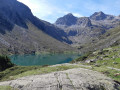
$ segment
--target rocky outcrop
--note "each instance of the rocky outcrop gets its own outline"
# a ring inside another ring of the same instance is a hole
[[[76,24],[82,27],[88,27],[92,26],[91,20],[87,17],[83,17],[78,19]]]
[[[111,79],[100,73],[90,70],[79,68],[77,69],[71,69],[69,70],[56,72],[48,74],[42,75],[38,75],[25,77],[15,80],[3,82],[0,82],[0,85],[9,85],[15,88],[18,88],[20,90],[119,90],[120,86],[120,85],[116,83]]]

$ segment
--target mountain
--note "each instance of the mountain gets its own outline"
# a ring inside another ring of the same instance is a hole
[[[78,18],[74,16],[70,13],[68,14],[63,17],[58,19],[56,22],[57,25],[61,25],[70,26],[76,24],[77,19]]]
[[[95,39],[96,40],[97,40],[99,36],[104,34],[105,33],[110,29],[114,28],[118,26],[120,21],[120,17],[119,16],[115,16],[103,13],[101,10],[100,12],[96,12],[92,15],[89,17],[76,17],[71,14],[68,14],[56,20],[58,21],[54,22],[56,23],[54,24],[60,28],[65,29],[63,30],[67,33],[68,37],[73,43],[72,45],[75,46],[81,47],[82,45],[82,47],[88,44],[89,43],[93,43]],[[68,25],[69,24],[59,23],[61,22],[65,22],[64,21],[66,22],[70,22],[72,23]],[[65,18],[65,17],[69,17],[69,15],[73,17],[69,18]],[[72,18],[72,21],[75,21],[73,22],[71,22],[71,21]]]
[[[92,16],[91,14],[90,19],[95,20],[103,20],[108,19],[106,20],[111,20],[115,18],[113,15],[109,15],[105,14],[101,11],[99,12],[95,12]]]
[[[16,54],[19,53],[33,53],[43,51],[55,51],[60,52],[68,50],[71,50],[71,48],[67,43],[71,44],[72,42],[67,38],[67,34],[61,29],[52,24],[49,23],[45,21],[39,19],[33,15],[31,11],[27,6],[22,3],[17,1],[18,0],[1,0],[0,5],[0,52],[4,53],[3,54],[8,52]]]
[[[62,26],[61,25],[69,27],[69,26],[78,25],[84,26],[89,25],[87,26],[91,25],[91,23],[90,19],[86,17],[78,18],[72,15],[72,13],[70,13],[66,15],[60,18],[59,17],[55,23],[55,25],[56,25],[60,26],[58,25]]]
[[[0,16],[1,14],[0,18],[2,19],[0,19],[2,24],[5,24],[1,26],[4,26],[0,28],[2,29],[7,28],[7,29],[12,30],[12,27],[13,29],[14,25],[17,25],[26,29],[28,29],[28,26],[26,25],[26,21],[30,21],[31,22],[37,27],[42,30],[47,34],[58,40],[63,41],[70,43],[71,42],[67,39],[66,35],[63,30],[62,30],[47,22],[40,20],[32,14],[30,9],[28,7],[21,3],[15,0],[1,0],[0,7]],[[5,33],[5,30],[1,30],[1,31]],[[66,39],[61,38],[63,37]],[[9,23],[9,27],[8,25]]]

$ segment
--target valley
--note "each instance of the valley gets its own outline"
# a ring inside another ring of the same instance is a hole
[[[27,5],[23,3],[18,0],[1,0],[0,3],[0,90],[120,90],[120,15],[113,15],[107,14],[101,11],[96,12],[86,17],[78,14],[62,12],[62,13],[67,14],[62,17],[57,17],[58,19],[53,23],[48,22],[34,15],[33,11]],[[50,11],[47,11],[47,14],[50,15]],[[54,14],[58,13],[56,9]],[[58,9],[59,13],[60,15],[60,11]],[[51,17],[48,18],[52,19]]]

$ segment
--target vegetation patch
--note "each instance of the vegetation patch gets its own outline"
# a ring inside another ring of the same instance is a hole
[[[72,62],[82,62],[83,65],[88,65],[92,67],[91,69],[95,71],[101,72],[102,73],[114,79],[115,81],[120,82],[120,47],[119,45],[117,46],[112,47],[104,49],[103,49],[87,54],[86,54],[75,60]]]
[[[11,63],[10,59],[6,56],[0,56],[0,71],[2,71],[6,69],[14,66],[15,65]]]
[[[13,89],[12,87],[8,86],[0,86],[0,90],[19,90],[17,89]]]
[[[61,71],[74,68],[78,68],[78,66],[72,65],[63,65],[59,66],[52,67],[48,66],[27,66],[29,67],[25,66],[16,66],[8,69],[2,72],[0,72],[0,81],[13,80],[18,78],[27,76],[34,75],[44,74],[57,71]]]
[[[70,62],[71,63],[73,63],[83,61],[87,59],[91,53],[92,52],[89,52],[85,54],[80,56],[80,57]]]

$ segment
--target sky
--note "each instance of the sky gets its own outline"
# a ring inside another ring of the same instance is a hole
[[[23,3],[29,7],[34,15],[43,20],[53,23],[60,17],[61,17],[69,13],[71,13],[75,16],[80,17],[86,16],[87,17],[91,15],[95,12],[103,11],[104,13],[114,15],[120,15],[120,0],[17,0]]]

